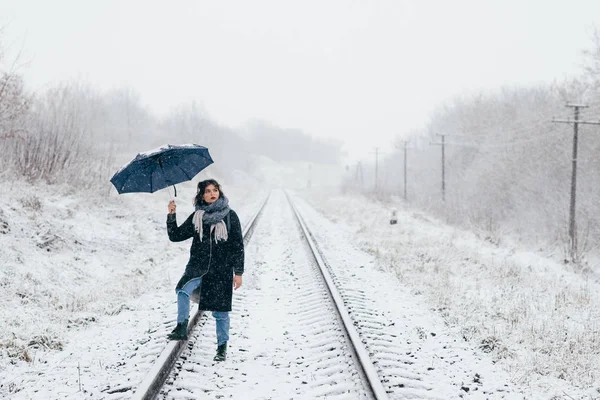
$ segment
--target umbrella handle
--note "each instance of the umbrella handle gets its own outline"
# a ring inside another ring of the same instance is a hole
[[[177,191],[175,185],[173,185],[174,191],[174,196],[177,197]]]

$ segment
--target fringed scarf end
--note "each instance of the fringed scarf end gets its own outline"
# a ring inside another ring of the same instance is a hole
[[[215,232],[214,238],[216,244],[219,241],[228,241],[228,234],[226,225],[223,220],[211,225],[210,233]],[[199,235],[200,241],[202,241],[203,235],[203,223],[202,223],[204,211],[202,210],[197,210],[194,215],[193,220],[194,226],[196,231]]]

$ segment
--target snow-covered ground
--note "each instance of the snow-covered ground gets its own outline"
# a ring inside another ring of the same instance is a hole
[[[431,311],[443,318],[448,330],[457,332],[463,341],[485,353],[508,373],[512,384],[542,398],[600,399],[600,286],[597,281],[574,272],[570,266],[558,263],[539,254],[514,248],[500,248],[476,237],[473,233],[450,227],[421,212],[407,208],[399,201],[383,204],[360,195],[343,196],[321,191],[303,191],[302,196],[332,222],[327,229],[337,231],[341,241],[348,241],[372,256],[374,268],[394,275],[394,283],[400,291],[406,292],[428,304]],[[398,209],[398,225],[389,224],[392,208]]]
[[[384,330],[398,336],[397,346],[417,357],[403,373],[426,376],[430,394],[442,398],[600,398],[598,317],[600,301],[597,284],[539,255],[493,246],[470,233],[451,228],[422,213],[406,209],[400,211],[398,225],[389,225],[389,207],[360,196],[335,196],[329,191],[298,191],[296,198],[330,265],[336,266],[341,282],[357,281],[370,296],[371,304],[394,324]],[[120,399],[129,397],[163,347],[176,314],[173,288],[187,260],[189,243],[169,243],[164,227],[168,194],[111,196],[107,199],[77,193],[66,187],[14,183],[3,184],[0,199],[0,316],[0,398],[31,399],[67,398]],[[265,289],[275,283],[272,267],[290,260],[267,246],[249,251],[258,265],[246,264],[247,270],[260,270]],[[224,186],[243,223],[250,218],[267,191]],[[256,362],[233,345],[227,364],[215,368],[226,369],[235,364],[242,377],[268,376],[269,368],[279,368],[278,363]],[[244,340],[249,354],[271,357],[256,350],[265,346],[264,338],[256,338],[262,327],[258,323]],[[180,218],[192,211],[193,185],[178,187]],[[259,285],[248,271],[248,284],[236,296],[246,302]],[[257,311],[265,329],[269,329],[268,305]],[[232,338],[243,337],[236,324],[232,320]],[[261,221],[274,229],[282,229],[267,216]],[[278,320],[286,317],[284,308],[273,308]],[[279,382],[264,380],[261,384],[277,387]],[[268,399],[264,386],[257,394]]]
[[[174,288],[187,262],[189,248],[186,243],[172,243],[167,240],[165,223],[169,195],[166,190],[153,194],[132,194],[102,198],[78,193],[68,187],[38,185],[32,186],[21,182],[3,183],[0,199],[0,315],[0,398],[128,398],[127,388],[140,383],[157,355],[162,351],[165,335],[171,330],[176,311]],[[244,224],[264,199],[264,193],[224,185],[224,190]],[[178,185],[178,215],[182,218],[193,211],[192,202],[194,187],[192,183]]]

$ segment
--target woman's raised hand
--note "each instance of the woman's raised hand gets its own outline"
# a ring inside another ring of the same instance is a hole
[[[175,214],[176,210],[176,205],[174,200],[170,200],[169,204],[168,205],[169,214]]]

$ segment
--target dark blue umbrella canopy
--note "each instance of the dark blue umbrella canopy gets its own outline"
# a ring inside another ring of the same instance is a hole
[[[143,192],[152,193],[158,190],[183,182],[191,180],[201,171],[213,162],[207,148],[196,144],[188,144],[184,145],[166,145],[154,150],[138,154],[133,160],[116,172],[110,180],[120,194],[136,192]]]

